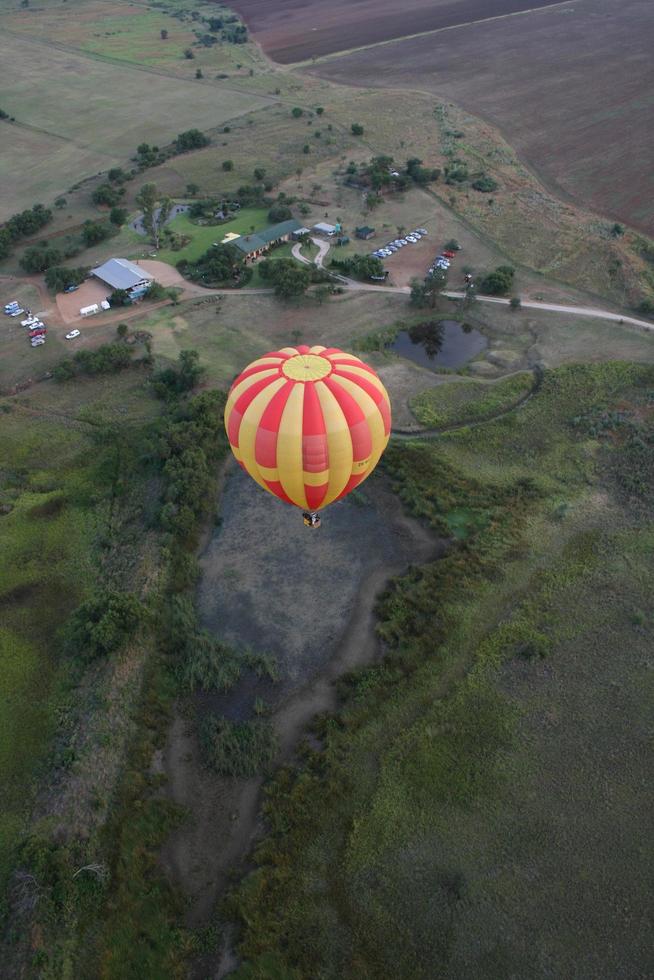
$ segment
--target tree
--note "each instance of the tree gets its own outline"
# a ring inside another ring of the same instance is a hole
[[[510,300],[509,306],[512,310],[516,310],[520,309],[521,305],[521,299],[517,296],[513,296]]]
[[[461,249],[461,246],[457,240],[453,238],[448,239],[444,246],[446,250],[457,251]]]
[[[299,107],[294,107],[292,110],[292,116],[296,118],[300,118],[303,114],[303,110]]]
[[[189,391],[194,388],[205,369],[199,365],[199,353],[194,350],[182,350],[179,355],[177,366],[171,366],[163,369],[155,374],[152,381],[153,387],[158,397],[169,400]]]
[[[113,206],[117,205],[124,190],[115,188],[109,183],[102,183],[92,192],[92,202],[97,205]]]
[[[168,38],[168,30],[164,29],[161,29],[160,34],[161,39],[164,40]]]
[[[327,298],[329,297],[330,293],[330,287],[327,285],[320,285],[315,288],[314,295],[319,305],[322,305]]]
[[[291,210],[288,206],[276,204],[268,211],[268,220],[273,224],[282,222],[292,218],[292,214]]]
[[[233,171],[234,165],[232,160],[224,160],[221,165],[223,171],[228,172]]]
[[[201,79],[203,78],[203,74],[202,70],[200,67],[196,68],[195,77],[197,79]]]
[[[67,199],[62,196],[56,198],[54,203],[56,208],[60,209],[64,208],[67,204]]]
[[[356,123],[352,123],[351,127],[351,131],[353,135],[358,136],[362,136],[364,133],[364,128],[362,124]]]
[[[301,295],[306,291],[311,281],[311,270],[306,267],[301,267],[292,258],[273,260],[266,260],[260,263],[259,268],[262,278],[273,283],[276,296],[282,298],[289,298]]]
[[[184,52],[185,58],[191,60],[195,57],[194,53],[191,48],[187,48]]]
[[[114,289],[108,298],[109,303],[113,307],[122,307],[131,305],[132,301],[127,290],[121,289]]]
[[[50,266],[45,273],[45,282],[49,289],[54,292],[60,292],[70,285],[79,285],[84,281],[88,273],[88,267],[68,268],[61,266]]]
[[[127,335],[129,329],[127,323],[119,323],[116,332],[119,339],[123,340]]]
[[[134,595],[109,589],[99,589],[94,596],[77,608],[68,621],[65,632],[65,645],[69,652],[89,661],[100,655],[106,655],[117,649],[131,637],[145,617],[145,608]]]
[[[479,289],[482,294],[495,295],[502,295],[507,293],[512,286],[515,270],[509,266],[499,266],[485,277],[480,284]]]
[[[164,197],[159,201],[158,189],[154,183],[149,183],[142,186],[135,199],[138,206],[142,208],[143,214],[143,223],[146,230],[150,235],[155,248],[159,248],[161,230],[165,225],[172,209],[172,200],[169,196]]]
[[[310,152],[310,148],[309,144],[304,144],[302,152],[305,154],[309,154]]]
[[[187,195],[192,197],[196,196],[199,192],[200,188],[196,183],[190,182],[192,183],[187,183],[186,187],[186,191]]]
[[[103,223],[88,220],[84,222],[81,234],[86,247],[90,247],[95,244],[97,244],[106,239],[111,233],[109,226]]]
[[[263,181],[265,177],[266,173],[265,169],[261,167],[256,167],[253,172],[254,178],[259,181]]]
[[[623,225],[616,222],[611,228],[611,235],[615,238],[620,237],[624,235],[625,229]]]
[[[316,114],[321,117],[324,112],[324,107],[320,106],[318,107],[316,107]]]
[[[423,280],[415,278],[411,280],[410,304],[417,307],[427,307],[434,308],[439,295],[445,288],[447,284],[447,275],[445,270],[436,269],[431,276],[428,276]]]
[[[126,209],[118,207],[112,207],[110,212],[109,219],[112,224],[117,227],[124,225],[128,217],[128,213]]]

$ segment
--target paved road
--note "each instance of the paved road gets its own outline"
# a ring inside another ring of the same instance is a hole
[[[323,261],[330,248],[330,243],[313,237],[311,240],[314,245],[318,247],[319,251],[313,262],[304,256],[301,252],[302,242],[296,242],[292,248],[292,256],[302,263],[309,265],[314,264],[319,268],[323,268]]]

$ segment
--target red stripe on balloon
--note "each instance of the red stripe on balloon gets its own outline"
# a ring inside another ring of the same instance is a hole
[[[355,383],[365,391],[375,402],[381,414],[384,424],[384,430],[386,435],[390,434],[391,420],[390,409],[386,398],[380,390],[366,379],[345,372],[339,372],[339,375],[350,380]]]
[[[258,465],[268,468],[275,468],[277,464],[277,442],[279,428],[283,412],[294,385],[293,381],[288,381],[281,389],[274,394],[264,411],[257,430],[255,442],[255,459]]]
[[[305,484],[305,493],[309,510],[317,510],[321,505],[326,495],[328,487],[327,483],[320,486],[309,486]]]
[[[355,475],[351,476],[346,485],[339,495],[334,499],[340,500],[358,486],[365,478],[367,474],[365,472],[359,475]]]
[[[277,497],[283,501],[290,504],[294,503],[287,495],[282,486],[281,482],[264,480],[264,482],[270,491]]]

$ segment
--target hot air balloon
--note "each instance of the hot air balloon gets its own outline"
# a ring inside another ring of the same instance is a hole
[[[305,524],[313,528],[320,525],[318,511],[352,491],[374,470],[389,440],[391,421],[390,399],[376,372],[357,357],[332,347],[300,345],[265,354],[253,362],[236,378],[229,392],[225,410],[225,425],[232,452],[239,463],[260,486],[283,501],[302,509]]]

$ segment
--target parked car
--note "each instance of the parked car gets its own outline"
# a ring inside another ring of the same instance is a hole
[[[78,329],[74,329],[65,335],[65,339],[69,340],[77,337],[80,336],[80,330]]]
[[[20,308],[13,310],[9,313],[10,316],[15,318],[16,317],[23,314],[25,312],[24,309]]]
[[[454,258],[456,254],[454,251],[450,250],[444,250],[442,254],[446,257],[450,259]]]
[[[37,347],[42,345],[46,343],[45,337],[37,337],[32,340],[31,341],[31,346],[33,347]]]
[[[427,229],[421,228],[417,229],[417,230],[422,236],[426,236],[428,233]]]
[[[414,244],[418,242],[418,239],[412,235],[408,235],[407,238],[407,242]]]
[[[9,314],[19,307],[19,304],[16,300],[4,305],[4,310],[6,314]]]
[[[40,337],[44,337],[47,332],[47,328],[41,328],[40,330],[34,331],[29,334],[30,339],[34,339]]]
[[[71,293],[75,291],[79,288],[79,285],[74,284],[70,284],[63,289],[64,293]]]

